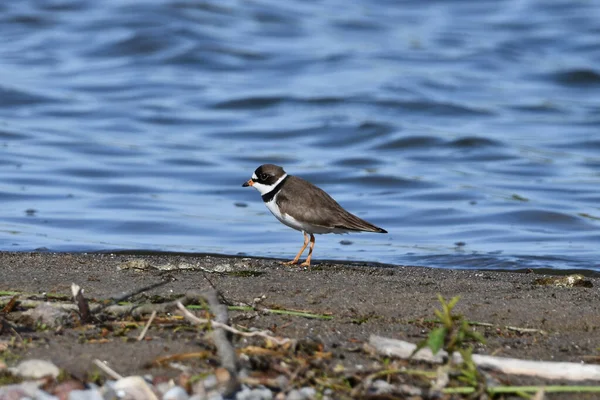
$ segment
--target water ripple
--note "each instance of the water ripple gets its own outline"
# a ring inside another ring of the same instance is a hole
[[[345,259],[466,268],[599,270],[600,205],[600,73],[599,2],[546,1],[466,2],[433,1],[426,7],[416,0],[401,2],[273,2],[155,0],[94,2],[90,0],[23,1],[0,3],[1,60],[0,111],[0,250],[112,250],[121,249],[214,252],[288,258],[296,250],[300,234],[284,227],[270,215],[255,190],[240,187],[258,165],[268,162],[282,164],[288,172],[320,185],[349,210],[387,228],[389,235],[353,235],[350,246],[331,236],[320,237],[315,259]]]
[[[556,72],[549,77],[554,80],[558,83],[567,86],[574,86],[576,87],[581,86],[586,87],[592,85],[600,85],[600,72],[590,69],[573,69],[569,70]]]

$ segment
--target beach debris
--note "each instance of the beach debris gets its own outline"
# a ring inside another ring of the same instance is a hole
[[[168,375],[127,376],[126,365],[114,364],[115,371],[103,362],[95,361],[109,379],[96,370],[86,375],[63,371],[60,378],[46,377],[40,381],[25,382],[9,386],[16,398],[91,400],[126,398],[185,400],[212,399],[258,399],[298,400],[318,398],[329,400],[337,398],[403,398],[410,397],[433,398],[437,396],[474,394],[508,393],[493,390],[508,389],[513,393],[536,393],[535,387],[513,388],[488,380],[482,385],[461,380],[464,369],[442,370],[432,364],[472,360],[486,379],[489,375],[479,369],[489,369],[506,374],[521,374],[517,367],[488,367],[476,354],[461,358],[440,350],[434,357],[430,348],[419,350],[410,361],[396,360],[393,353],[381,352],[377,344],[387,343],[390,347],[399,347],[393,339],[381,338],[380,342],[363,344],[360,337],[349,340],[348,344],[337,343],[326,350],[325,344],[318,339],[294,340],[280,336],[287,326],[296,322],[292,317],[330,319],[334,316],[301,310],[289,310],[270,305],[273,309],[257,308],[265,299],[264,295],[250,296],[251,302],[229,302],[215,290],[190,292],[183,296],[142,296],[142,300],[126,300],[143,289],[109,300],[90,300],[88,305],[92,323],[78,324],[75,315],[79,309],[77,292],[86,300],[80,287],[72,297],[43,296],[69,316],[69,326],[74,326],[81,332],[80,343],[98,343],[102,340],[121,340],[143,349],[146,343],[138,343],[146,337],[149,327],[155,333],[168,330],[178,332],[171,337],[199,344],[197,348],[175,349],[175,354],[167,352],[147,365],[151,367],[170,368]],[[520,334],[545,333],[539,329],[512,327],[460,319],[453,315],[452,322],[462,328],[477,326],[515,331]],[[264,314],[287,314],[286,324],[269,324],[267,330],[247,325]],[[342,355],[350,351],[370,353],[372,361],[353,366],[337,355],[343,347]],[[600,391],[600,386],[593,387],[588,385],[547,387],[540,393]],[[28,346],[29,335],[23,337],[13,328],[7,325],[6,330],[14,335],[5,345],[4,349]],[[23,312],[25,302],[40,296],[19,294],[19,303],[13,306],[12,317]],[[236,318],[234,325],[227,314],[232,310],[251,313],[252,318]],[[426,321],[431,332],[438,331],[443,318]],[[414,353],[415,345],[404,341],[405,354]],[[545,372],[545,365],[534,364],[528,369]],[[450,335],[434,335],[447,351],[447,341],[439,339]],[[13,377],[12,371],[3,371],[0,364],[0,372]],[[413,359],[428,361],[414,366]],[[117,304],[120,298],[134,303]],[[18,382],[24,378],[17,377],[8,383]],[[0,300],[10,302],[8,294]],[[6,394],[0,387],[0,399]],[[581,379],[590,379],[588,372]],[[447,328],[446,333],[453,333],[453,329]]]
[[[118,270],[128,270],[128,269],[140,271],[152,270],[165,271],[188,270],[200,270],[206,272],[224,272],[218,270],[217,266],[213,269],[208,269],[202,266],[198,263],[193,264],[186,262],[169,262],[161,264],[152,264],[150,261],[142,259],[135,259],[124,262],[117,267]]]
[[[92,393],[89,393],[85,390],[85,386],[81,381],[70,379],[55,386],[50,392],[52,394],[60,399],[67,399],[71,400],[78,399],[92,399],[95,398],[88,395]],[[100,398],[101,400],[102,397],[98,392],[96,398],[96,399]],[[82,392],[86,394],[82,394]]]
[[[101,361],[101,360],[96,359],[92,362],[105,373],[112,378],[116,380],[120,380],[124,377],[118,373],[108,366],[107,363]]]
[[[63,309],[55,307],[51,302],[41,302],[34,308],[26,311],[21,315],[31,318],[40,328],[55,328],[67,324],[70,319],[69,313]]]
[[[169,389],[169,390],[165,392],[162,398],[164,400],[185,400],[189,399],[189,396],[185,389],[179,386],[174,386]]]
[[[145,381],[141,376],[128,376],[120,379],[116,381],[113,387],[118,397],[122,399],[125,398],[132,400],[159,400],[158,394],[154,391],[152,386]]]
[[[557,277],[547,277],[535,279],[534,284],[544,286],[569,287],[583,287],[590,288],[594,286],[591,281],[586,279],[583,275],[579,274],[572,274],[572,275]]]
[[[51,395],[47,393],[39,388],[39,383],[32,381],[28,381],[17,384],[13,384],[0,387],[0,399],[20,399],[53,400],[57,400],[57,397]]]
[[[286,398],[286,400],[310,400],[316,398],[316,391],[314,388],[308,387],[303,387],[305,388],[291,390],[288,394]]]
[[[582,381],[600,381],[600,365],[594,365],[566,362],[554,362],[523,360],[510,358],[473,354],[472,358],[474,363],[480,368],[492,370],[506,374],[522,375],[555,380]],[[370,335],[369,344],[378,354],[397,357],[403,359],[409,359],[418,345],[400,340],[387,338],[375,335]],[[423,348],[413,355],[412,359],[434,363],[441,363],[450,356],[443,349],[433,355],[429,348]],[[454,363],[462,363],[462,356],[456,351],[452,356]]]
[[[139,341],[143,340],[149,329],[151,325],[157,314],[157,312],[158,311],[154,310],[151,315],[144,328],[140,334],[137,339]]]
[[[211,290],[201,293],[201,296],[206,299],[214,316],[212,338],[215,343],[222,367],[214,371],[221,386],[221,392],[223,396],[229,397],[239,389],[240,384],[237,377],[238,371],[238,362],[235,350],[230,340],[230,333],[222,327],[228,326],[229,320],[228,311],[227,307],[219,302],[217,290]],[[184,314],[187,319],[196,323],[202,323],[190,312],[184,307],[182,303],[178,302],[177,306]]]
[[[223,324],[218,321],[199,318],[197,317],[187,310],[183,304],[178,305],[185,318],[196,324],[206,324],[211,323],[212,326],[223,329],[227,331],[241,336],[250,337],[256,336],[265,338],[267,340],[278,345],[283,345],[295,343],[292,339],[283,338],[279,338],[272,336],[270,332],[266,331],[258,331],[244,332],[236,329],[226,324]]]
[[[214,266],[214,268],[209,272],[222,273],[232,272],[234,269],[231,264],[227,263],[221,263],[223,264],[218,264]]]
[[[124,262],[117,267],[118,270],[125,270],[130,269],[143,271],[149,269],[154,268],[151,263],[147,260],[143,259],[133,259],[135,260],[131,260]]]
[[[55,379],[59,376],[60,372],[59,368],[51,362],[39,359],[31,359],[20,362],[16,367],[9,368],[10,373],[25,379],[40,379],[46,377],[50,377]]]
[[[89,304],[83,293],[85,291],[78,285],[72,282],[71,288],[73,299],[78,308],[80,318],[83,323],[89,322],[91,319],[91,315],[90,311]]]
[[[15,295],[10,298],[10,299],[0,312],[0,314],[7,314],[11,312],[15,307],[16,306],[19,295]],[[0,323],[0,333],[2,332],[1,328],[3,327]]]

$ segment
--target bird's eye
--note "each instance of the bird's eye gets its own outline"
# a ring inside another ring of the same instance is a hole
[[[260,173],[260,179],[264,181],[268,179],[268,175],[266,173],[262,173],[261,175]]]

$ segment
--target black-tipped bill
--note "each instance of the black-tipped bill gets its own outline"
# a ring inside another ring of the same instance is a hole
[[[251,179],[247,181],[242,184],[242,188],[243,187],[253,186],[254,183],[252,179]]]

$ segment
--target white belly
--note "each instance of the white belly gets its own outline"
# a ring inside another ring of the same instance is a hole
[[[296,230],[302,231],[311,234],[317,234],[334,233],[339,234],[346,233],[349,231],[335,228],[329,228],[321,226],[304,223],[295,219],[287,214],[282,214],[276,202],[277,194],[271,201],[265,204],[271,213],[283,224]]]

